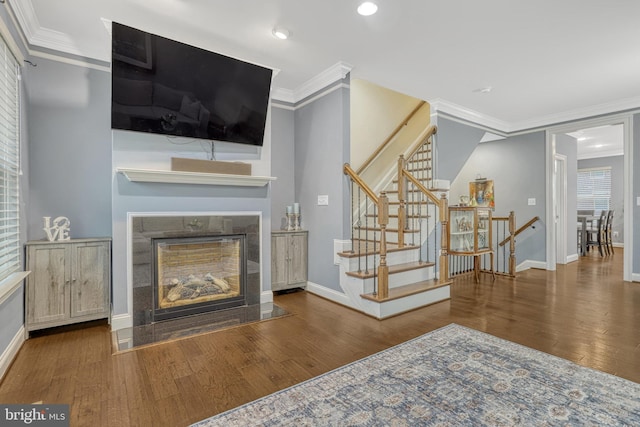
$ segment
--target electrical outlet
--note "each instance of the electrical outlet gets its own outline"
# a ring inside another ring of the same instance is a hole
[[[613,233],[613,237],[616,238],[619,236],[619,232],[618,231],[614,231]]]
[[[326,206],[329,204],[328,199],[328,195],[318,195],[317,201],[317,205],[320,206]]]
[[[528,198],[528,204],[529,206],[533,206],[536,205],[536,199],[534,198]]]

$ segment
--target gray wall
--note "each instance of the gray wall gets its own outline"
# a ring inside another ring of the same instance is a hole
[[[272,106],[272,142],[271,165],[271,174],[278,179],[272,182],[271,187],[271,201],[272,221],[271,225],[272,229],[276,230],[285,228],[286,224],[286,217],[285,212],[286,206],[291,205],[295,200],[295,171],[294,113],[293,109],[285,109]]]
[[[567,156],[566,166],[567,182],[566,206],[567,212],[566,222],[567,236],[566,246],[567,250],[567,256],[578,255],[577,240],[577,218],[576,214],[577,208],[577,140],[574,138],[565,134],[556,134],[556,153]]]
[[[4,353],[13,339],[24,323],[24,288],[22,285],[14,292],[7,299],[0,307],[0,354]]]
[[[28,239],[36,240],[45,238],[42,221],[43,216],[67,216],[71,225],[70,234],[71,238],[111,236],[111,176],[110,73],[40,58],[36,58],[37,67],[24,67],[24,76],[28,90],[29,179],[30,187],[28,223]]]
[[[348,192],[347,181],[342,171],[344,163],[349,162],[349,89],[342,87],[295,110],[295,195],[301,206],[302,227],[309,230],[309,281],[340,292],[339,279],[339,268],[333,264],[334,254],[333,239],[348,239],[349,217]],[[318,195],[328,195],[329,206],[317,206]]]
[[[545,210],[546,203],[545,164],[545,132],[541,132],[512,136],[502,140],[479,144],[468,159],[451,185],[451,204],[457,204],[459,195],[468,193],[468,183],[474,180],[478,174],[494,181],[495,210],[493,215],[506,216],[513,210],[516,216],[516,226],[519,227],[535,216],[541,217],[539,221],[518,236],[516,242],[516,259],[518,264],[526,260],[546,261]],[[528,198],[536,198],[536,206],[528,206]]]
[[[436,163],[436,178],[446,180],[453,181],[486,132],[476,127],[438,116],[435,121],[437,126],[436,142],[437,148],[437,152],[435,157]]]
[[[579,160],[577,163],[577,169],[585,169],[603,167],[611,167],[611,197],[610,208],[614,210],[613,230],[614,234],[613,239],[614,243],[624,243],[624,217],[623,213],[624,201],[623,187],[624,175],[624,155],[614,156],[590,159]]]

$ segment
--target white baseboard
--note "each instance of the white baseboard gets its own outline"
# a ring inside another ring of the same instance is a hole
[[[632,281],[635,282],[640,282],[640,274],[638,273],[632,273]]]
[[[579,260],[579,255],[577,254],[573,254],[568,256],[566,262],[569,263],[574,262]]]
[[[268,303],[273,303],[273,292],[270,290],[266,291],[262,291],[260,297],[260,302],[261,304]]]
[[[122,329],[131,328],[133,324],[132,316],[127,313],[127,314],[112,315],[111,320],[111,328],[112,332]]]
[[[516,266],[516,272],[518,272],[526,270],[533,268],[546,270],[547,264],[546,266],[546,262],[542,261],[541,261],[526,260]]]
[[[362,310],[354,306],[348,296],[345,294],[335,290],[327,288],[321,285],[308,281],[307,283],[306,290],[311,293],[340,304],[356,310],[360,311]]]
[[[8,369],[21,347],[25,340],[25,329],[22,325],[7,347],[0,357],[0,380],[3,378]]]
[[[619,243],[614,242],[613,245],[614,248],[624,248],[624,243],[618,242]]]

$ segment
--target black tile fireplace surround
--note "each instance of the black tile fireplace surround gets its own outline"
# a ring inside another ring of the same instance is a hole
[[[154,278],[153,265],[154,249],[154,239],[191,238],[203,236],[214,236],[243,235],[245,240],[247,261],[246,278],[246,292],[245,299],[246,305],[260,305],[260,217],[256,215],[220,215],[176,216],[151,216],[141,215],[132,217],[131,232],[133,295],[133,327],[148,325],[153,323],[153,308],[154,304],[152,287]]]

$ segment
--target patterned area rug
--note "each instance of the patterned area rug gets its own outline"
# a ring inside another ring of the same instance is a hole
[[[640,384],[580,366],[560,358],[457,325],[452,324],[302,383],[200,422],[194,426],[367,426],[458,426],[479,425],[502,426],[529,425],[546,426],[640,426]]]

